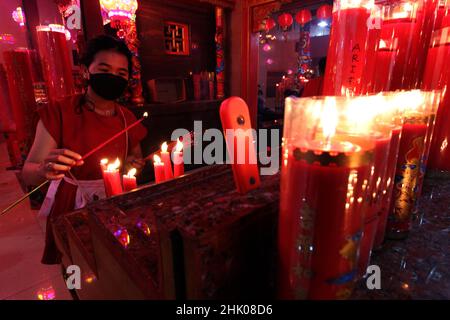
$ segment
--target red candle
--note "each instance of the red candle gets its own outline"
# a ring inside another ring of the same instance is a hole
[[[175,150],[173,153],[174,167],[174,177],[178,177],[184,175],[184,166],[183,151],[182,153],[183,148],[183,144],[178,138]]]
[[[72,61],[71,54],[65,34],[65,27],[60,25],[51,24],[47,26],[37,26],[36,30],[38,46],[43,69],[44,77],[46,81],[50,100],[51,99],[59,99],[72,94],[75,92],[72,71]]]
[[[107,197],[109,197],[123,193],[119,169],[120,165],[120,160],[117,158],[115,162],[106,166],[106,170],[103,170],[103,176],[105,187],[105,192]],[[102,168],[104,168],[105,163],[103,160],[101,163]]]
[[[281,299],[328,299],[345,298],[350,295],[357,272],[357,259],[363,223],[362,210],[363,201],[365,197],[372,165],[373,141],[362,139],[360,144],[353,143],[344,136],[335,136],[338,116],[336,112],[319,104],[317,99],[303,98],[294,103],[292,99],[286,99],[286,109],[281,177],[280,210],[278,236],[279,261],[278,270],[278,294]],[[314,115],[321,113],[323,134],[317,133],[317,119]]]
[[[137,188],[137,183],[135,175],[137,170],[134,168],[133,168],[126,174],[128,175],[123,175],[123,188],[125,192],[127,192]]]
[[[423,83],[423,88],[427,90],[442,89],[450,85],[450,26],[434,32],[432,44],[429,50],[428,54]],[[431,143],[428,163],[428,167],[433,170],[450,171],[450,150],[449,146],[450,138],[450,95],[446,93],[442,101],[437,114],[435,128],[433,138]],[[447,16],[450,18],[450,14]]]
[[[398,102],[403,103],[404,121],[400,142],[399,153],[396,167],[395,184],[392,196],[393,198],[389,211],[387,230],[387,237],[397,239],[405,238],[408,234],[412,223],[413,213],[416,207],[417,200],[420,189],[420,177],[424,172],[424,160],[427,156],[426,140],[434,128],[434,122],[436,111],[440,101],[441,93],[433,91],[427,92],[417,90],[398,94]]]
[[[154,167],[155,183],[160,183],[165,181],[165,174],[164,163],[161,162],[161,158],[157,155],[154,155]]]
[[[164,172],[165,180],[169,180],[173,178],[172,166],[171,162],[170,153],[166,150],[168,150],[168,144],[165,142],[164,142],[161,147],[161,160],[164,165]]]
[[[368,32],[367,44],[366,49],[366,59],[364,71],[362,76],[361,85],[361,91],[363,94],[370,93],[374,92],[374,76],[375,72],[378,68],[376,60],[377,58],[377,53],[380,41],[381,29],[381,10],[375,5],[373,9],[372,9],[370,18],[372,23],[372,28]]]
[[[376,249],[380,247],[384,241],[387,221],[391,199],[392,191],[394,186],[395,172],[398,155],[401,133],[401,128],[397,128],[392,131],[392,136],[391,141],[389,146],[387,166],[385,177],[384,188],[382,192],[381,209],[379,213],[379,216],[376,233],[373,247]]]
[[[323,95],[344,95],[348,93],[353,94],[359,94],[361,90],[361,80],[364,68],[366,52],[366,44],[368,33],[368,20],[370,16],[370,9],[365,7],[373,5],[373,1],[367,0],[356,2],[344,0],[339,0],[334,2],[332,23],[325,75],[324,80]]]
[[[361,83],[362,88],[361,91],[363,93],[370,93],[374,92],[374,74],[378,68],[376,60],[377,58],[378,44],[379,46],[381,30],[379,29],[370,29],[368,35],[368,41],[367,48],[366,63]]]
[[[374,72],[374,79],[373,81],[374,85],[373,92],[389,91],[391,81],[390,80],[392,76],[393,72],[393,68],[395,64],[395,60],[397,49],[397,41],[388,44],[385,40],[380,40],[379,47],[376,56],[376,69]]]
[[[417,30],[414,31],[415,34],[419,34],[420,39],[413,47],[413,52],[412,52],[408,70],[411,70],[412,84],[412,88],[417,88],[422,81],[427,57],[428,50],[438,10],[438,0],[423,0],[423,8],[418,10],[418,22],[416,26]]]
[[[418,0],[416,1],[401,1],[389,3],[383,6],[383,25],[381,31],[381,39],[388,43],[396,43],[396,55],[391,74],[388,78],[390,82],[389,86],[390,90],[405,89],[410,89],[413,85],[413,73],[411,63],[417,63],[418,48],[421,38],[421,31],[423,23],[423,3]]]

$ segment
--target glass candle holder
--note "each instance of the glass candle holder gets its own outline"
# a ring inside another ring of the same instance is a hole
[[[399,93],[391,92],[381,93],[388,98],[389,110],[383,112],[385,119],[384,121],[392,124],[392,131],[387,158],[388,158],[384,176],[381,182],[381,200],[379,204],[378,219],[373,247],[373,249],[380,249],[385,237],[385,233],[391,199],[392,192],[394,185],[395,175],[403,123],[403,117],[401,112],[402,108],[398,103],[396,96]]]
[[[437,91],[430,91],[428,92],[415,90],[396,94],[398,104],[402,106],[403,117],[404,123],[403,124],[395,175],[394,186],[389,212],[387,227],[387,237],[393,239],[401,239],[406,237],[411,229],[413,212],[416,205],[419,191],[421,187],[420,183],[425,173],[424,161],[427,157],[427,141],[431,140],[436,114],[441,98],[441,93]]]
[[[361,117],[358,112],[366,117],[374,119],[374,136],[375,141],[374,156],[374,162],[371,168],[370,177],[366,196],[363,202],[363,210],[364,223],[358,263],[358,276],[364,276],[369,265],[371,255],[379,222],[381,212],[386,191],[386,186],[390,183],[388,175],[388,165],[390,161],[394,161],[394,169],[398,150],[399,135],[401,131],[402,118],[398,107],[393,103],[391,95],[388,92],[376,95],[354,98],[349,102],[353,107],[348,111]]]
[[[375,137],[379,134],[375,131],[373,116],[350,107],[349,98],[341,97],[286,99],[282,159],[278,247],[279,258],[278,268],[278,296],[283,299],[326,299],[347,298],[351,293],[357,274],[358,255],[363,226],[363,203],[368,191],[371,169],[374,163]]]
[[[337,95],[358,95],[361,91],[361,79],[363,74],[366,57],[366,45],[369,31],[368,22],[374,4],[374,0],[338,0],[334,1],[332,22],[325,75],[324,77],[323,94],[332,96]]]

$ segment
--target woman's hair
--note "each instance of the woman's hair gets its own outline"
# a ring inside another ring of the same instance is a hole
[[[80,62],[88,68],[93,62],[95,58],[96,54],[102,51],[114,51],[124,55],[127,58],[129,75],[131,78],[132,70],[132,54],[125,42],[123,41],[108,35],[101,35],[91,39],[88,43],[87,47],[85,52],[80,60]],[[81,113],[83,105],[89,105],[92,103],[86,99],[86,95],[82,95],[78,103],[75,108],[77,114]]]
[[[87,67],[91,65],[95,58],[96,54],[102,51],[114,51],[124,55],[128,61],[128,68],[130,76],[132,72],[132,54],[124,41],[118,39],[108,35],[100,35],[90,40],[87,45],[86,51],[81,59],[81,63]]]

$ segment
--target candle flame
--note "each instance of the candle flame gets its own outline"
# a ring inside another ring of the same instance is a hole
[[[143,118],[147,118],[148,116],[148,112],[144,112],[143,117]]]
[[[161,162],[161,158],[157,155],[154,155],[154,164],[158,165],[162,164]]]
[[[117,158],[114,163],[110,164],[108,164],[107,169],[107,171],[111,172],[115,171],[119,168],[121,163],[119,159],[120,158]]]
[[[133,168],[129,170],[127,174],[128,177],[131,178],[135,177],[135,176],[137,172],[136,168]]]
[[[176,152],[181,152],[183,149],[183,144],[178,138],[175,150],[176,148]]]
[[[161,146],[161,151],[163,152],[167,152],[168,148],[168,146],[167,142],[164,142]]]
[[[100,162],[101,165],[107,165],[109,161],[106,157],[104,160],[103,158]]]
[[[394,94],[392,101],[392,103],[398,105],[400,110],[403,112],[415,112],[420,111],[421,107],[424,108],[425,98],[425,93],[419,90],[413,90],[409,91],[405,91],[399,92]]]
[[[387,48],[387,46],[386,42],[382,39],[380,39],[379,45],[379,49],[383,49]]]
[[[321,117],[321,121],[323,133],[326,139],[328,140],[335,135],[338,122],[338,112],[336,106],[336,102],[334,98],[326,98],[323,111]]]

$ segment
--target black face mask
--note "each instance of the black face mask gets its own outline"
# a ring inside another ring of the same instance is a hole
[[[95,73],[90,75],[89,84],[95,93],[99,96],[106,100],[115,100],[121,97],[128,85],[128,81],[122,77],[109,73]]]

